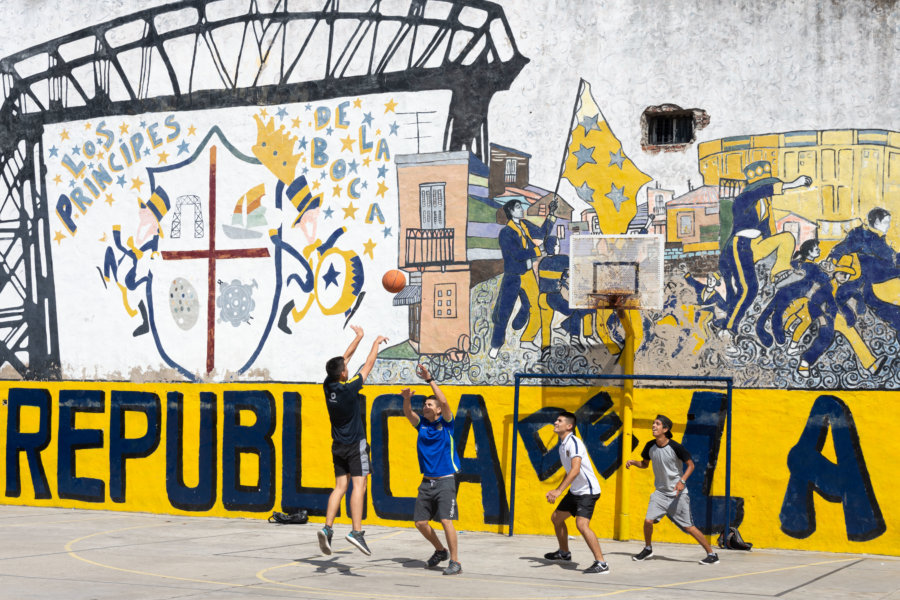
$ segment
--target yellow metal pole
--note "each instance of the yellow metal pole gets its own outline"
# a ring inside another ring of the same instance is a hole
[[[623,427],[621,453],[621,464],[623,468],[631,453],[633,434],[633,395],[634,383],[633,379],[628,378],[623,381]],[[618,540],[630,540],[630,471],[624,468],[620,471],[622,475],[620,481],[621,486],[620,503],[617,519]],[[618,310],[617,314],[625,330],[625,343],[622,353],[623,375],[634,375],[634,332],[630,310]]]

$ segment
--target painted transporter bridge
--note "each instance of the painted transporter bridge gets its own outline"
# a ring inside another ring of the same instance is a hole
[[[256,0],[249,0],[239,13],[211,0],[185,0],[99,24],[0,59],[3,99],[0,108],[0,365],[9,365],[28,379],[58,379],[61,375],[49,221],[55,199],[48,198],[42,136],[46,124],[114,115],[305,102],[369,93],[450,90],[451,96],[443,143],[444,150],[470,150],[487,162],[488,144],[487,113],[493,93],[507,88],[529,60],[519,53],[501,6],[482,0],[408,0],[402,13],[390,11],[375,0],[363,11],[340,10],[340,0],[326,0],[320,11],[297,11],[297,0],[280,0],[272,10],[261,9]]]

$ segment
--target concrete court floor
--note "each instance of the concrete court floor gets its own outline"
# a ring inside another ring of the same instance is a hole
[[[612,573],[588,576],[580,571],[592,562],[581,539],[570,540],[574,563],[552,563],[541,556],[557,547],[554,538],[539,536],[460,532],[460,559],[465,573],[451,578],[422,567],[433,549],[414,528],[367,527],[366,537],[373,552],[368,558],[342,540],[350,526],[337,524],[333,555],[321,556],[315,538],[319,524],[275,525],[262,520],[178,517],[148,514],[10,506],[0,506],[0,597],[4,599],[138,600],[276,598],[410,600],[464,598],[474,599],[643,598],[734,598],[900,599],[900,557],[772,550],[720,551],[720,565],[699,566],[702,550],[695,544],[655,544],[655,557],[641,564],[630,559],[641,543],[600,540]]]

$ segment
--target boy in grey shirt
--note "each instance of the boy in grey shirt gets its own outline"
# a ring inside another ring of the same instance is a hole
[[[663,415],[658,415],[654,421],[651,429],[654,439],[648,442],[642,450],[642,461],[628,460],[625,465],[627,469],[633,466],[644,469],[652,462],[655,479],[655,490],[651,495],[644,524],[645,549],[632,557],[635,561],[642,561],[653,556],[652,541],[653,526],[665,515],[684,531],[692,535],[707,552],[707,556],[698,562],[704,565],[718,564],[719,558],[698,528],[693,525],[686,482],[695,468],[690,453],[680,444],[671,439],[672,420]]]

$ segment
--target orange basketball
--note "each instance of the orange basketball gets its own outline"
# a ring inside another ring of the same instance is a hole
[[[383,287],[389,292],[395,294],[401,291],[406,285],[406,280],[402,271],[394,269],[386,272],[383,277],[382,280]]]

